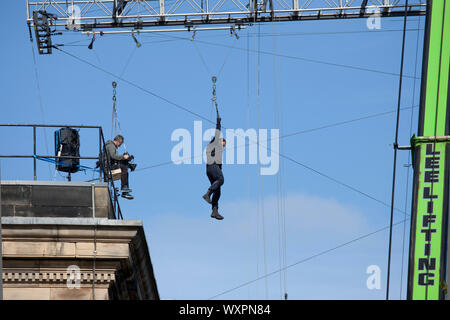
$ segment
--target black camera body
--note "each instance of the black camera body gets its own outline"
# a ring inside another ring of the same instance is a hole
[[[138,164],[132,163],[130,163],[134,160],[134,156],[129,154],[130,153],[124,153],[124,155],[129,155],[129,157],[130,158],[119,161],[121,162],[126,165],[127,165],[130,170],[133,171],[136,169],[137,165]]]

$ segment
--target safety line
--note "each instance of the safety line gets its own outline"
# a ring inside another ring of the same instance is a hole
[[[399,133],[401,101],[402,95],[403,75],[405,54],[406,32],[407,21],[408,5],[408,0],[406,0],[404,19],[403,33],[401,54],[400,71],[399,82],[398,97],[397,112],[395,132],[394,152],[393,167],[392,190],[391,199],[390,222],[388,250],[387,275],[386,296],[386,300],[389,300],[390,276],[391,266],[392,237],[392,228],[394,216],[395,189],[396,185],[396,175],[398,144]]]
[[[45,116],[43,102],[41,91],[40,83],[37,64],[34,47],[33,44],[33,39],[30,35],[30,43],[32,54],[33,59],[34,71],[36,83],[38,94],[40,110],[42,119],[45,125]],[[47,137],[47,131],[45,127],[43,129],[44,133],[45,143],[46,153],[49,154],[49,151]],[[51,169],[48,165],[49,175],[51,178]]]
[[[399,297],[401,300],[403,288],[404,259],[405,255],[406,241],[406,221],[403,224],[403,229],[402,252],[401,266],[400,287],[400,292]],[[409,185],[411,164],[410,163],[412,152],[413,151],[409,150],[408,163],[406,178],[405,199],[405,212],[407,211],[408,205]],[[416,77],[418,67],[417,66],[418,62],[419,44],[419,40],[420,36],[419,31],[417,33],[416,48],[415,67],[414,74]],[[412,132],[414,113],[414,108],[411,112],[410,121],[410,129],[409,136],[412,137]],[[415,105],[416,81],[415,79],[413,82],[413,91],[412,104]],[[418,31],[421,23],[420,17],[418,20]],[[406,220],[406,214],[405,217]]]
[[[347,31],[325,32],[311,32],[289,33],[290,32],[274,34],[270,33],[261,33],[261,37],[270,37],[274,35],[278,37],[303,36],[329,35],[354,34],[373,33],[371,34],[383,33],[398,32],[402,32],[404,29],[392,29],[388,30],[365,30]],[[206,35],[202,38],[223,38],[223,35]],[[153,38],[157,35],[151,34],[152,35],[146,34],[141,34],[142,37],[147,38]],[[188,40],[186,37],[181,39],[177,39],[161,41],[162,42],[171,42],[179,40]],[[408,29],[406,31],[422,31],[425,29]],[[244,34],[239,36],[242,38],[247,38],[252,36]],[[157,43],[155,42],[143,42],[143,44],[148,43]],[[84,39],[80,41],[85,41]]]
[[[268,55],[273,55],[284,58],[296,60],[313,63],[320,64],[337,67],[369,72],[381,74],[398,77],[399,74],[391,72],[382,71],[369,68],[362,67],[336,63],[307,58],[289,55],[270,52],[261,50],[257,53]],[[230,48],[231,46],[225,44],[221,44],[217,43],[200,40],[196,40],[197,42],[213,46],[216,46]],[[191,40],[183,37],[172,36],[164,34],[163,36],[158,34],[157,36],[177,39],[182,40],[189,41]],[[246,48],[235,47],[236,50],[246,51]],[[413,78],[413,76],[404,75],[403,78]],[[251,51],[255,51],[255,49]]]
[[[284,135],[280,136],[279,139],[282,139],[297,135],[299,135],[330,128],[339,126],[359,121],[378,117],[391,114],[397,112],[394,110],[392,111],[388,111],[380,113],[373,114],[366,116],[362,117],[334,123],[314,128],[303,130],[298,131]],[[166,165],[170,165],[173,164],[173,161],[166,161],[161,163],[141,168],[135,170],[138,171],[149,169]],[[247,143],[240,145],[234,147],[237,149],[244,147],[247,147],[252,144],[254,144],[257,142],[245,142]],[[193,160],[202,156],[200,155],[194,156],[184,158],[181,160]],[[416,109],[419,106],[415,106],[413,107],[405,107],[400,110]],[[268,138],[265,142],[271,141],[276,138]]]
[[[264,192],[262,175],[258,175],[259,185],[258,203],[260,204],[259,208],[258,208],[261,215],[262,230],[263,246],[263,255],[264,269],[264,273],[267,273],[267,266],[266,233],[265,222],[264,199]],[[258,49],[255,57],[256,71],[256,82],[257,104],[257,127],[259,132],[260,126],[261,111],[260,90],[261,75],[260,72],[260,46],[261,40],[259,36],[261,24],[258,24],[258,37],[255,36],[255,48],[257,44]],[[266,299],[268,299],[269,291],[267,277],[265,280],[265,291]],[[259,168],[261,169],[261,164],[259,164]]]
[[[286,270],[309,261],[313,259],[331,252],[351,244],[364,239],[381,232],[389,228],[391,226],[387,226],[372,232],[353,239],[339,245],[323,251],[298,261],[294,263],[290,264],[281,270],[276,270],[255,279],[251,280],[232,288],[222,292],[207,299],[211,300],[231,292],[246,286],[263,279],[279,273],[281,271]],[[405,219],[394,224],[393,226],[403,223]]]
[[[117,77],[116,75],[111,72],[93,64],[90,62],[76,56],[62,49],[56,47],[54,48],[74,58],[95,68],[112,76],[121,80],[126,83],[139,89],[174,106],[179,109],[189,113],[206,121],[211,122],[210,120],[205,117],[182,106],[169,100],[146,89],[132,82],[121,77]],[[346,187],[351,190],[355,191],[360,194],[364,195],[369,198],[384,205],[387,205],[382,201],[377,199],[361,191],[327,175],[300,162],[290,157],[280,154],[278,155],[282,157],[301,166],[322,176],[336,183]],[[401,212],[403,212],[401,209],[395,209]]]

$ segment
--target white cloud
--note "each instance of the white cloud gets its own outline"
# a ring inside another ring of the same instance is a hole
[[[222,203],[219,211],[226,217],[221,222],[209,217],[210,211],[206,204],[202,206],[201,215],[197,212],[193,214],[189,212],[160,214],[147,220],[146,231],[149,238],[151,253],[162,299],[204,299],[232,286],[256,278],[258,269],[259,276],[264,273],[264,257],[262,230],[262,216],[256,217],[257,204],[253,201],[242,200]],[[362,212],[358,208],[340,203],[336,199],[300,194],[290,194],[285,197],[285,205],[287,248],[287,264],[294,262],[363,234],[369,230]],[[264,199],[266,254],[267,272],[277,270],[280,266],[277,198],[272,196]],[[271,279],[271,292],[279,292],[279,283]],[[260,288],[264,288],[264,280],[257,284]]]

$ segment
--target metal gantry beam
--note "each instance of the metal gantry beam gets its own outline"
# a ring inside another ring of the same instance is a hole
[[[92,0],[43,0],[39,1],[27,0],[27,23],[34,28],[33,12],[44,11],[56,16],[56,20],[52,21],[52,26],[58,31],[70,30],[79,31],[89,31],[94,29],[121,28],[141,29],[147,27],[182,26],[189,28],[195,25],[220,24],[233,25],[243,25],[257,22],[288,21],[359,18],[370,17],[376,14],[383,17],[403,16],[405,11],[405,0],[238,0]],[[409,0],[408,15],[424,15],[426,10],[426,0]]]

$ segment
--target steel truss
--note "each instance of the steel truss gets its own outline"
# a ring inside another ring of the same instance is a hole
[[[385,17],[404,16],[406,0],[258,0],[214,0],[70,0],[47,0],[35,1],[27,0],[27,23],[34,28],[33,12],[40,11],[47,12],[55,16],[57,20],[52,20],[52,27],[59,31],[69,30],[78,31],[89,31],[95,29],[120,28],[141,29],[147,27],[182,26],[189,29],[196,25],[221,24],[239,26],[258,22],[287,21],[363,18],[376,16]],[[426,11],[426,0],[408,0],[408,15],[424,15]]]

